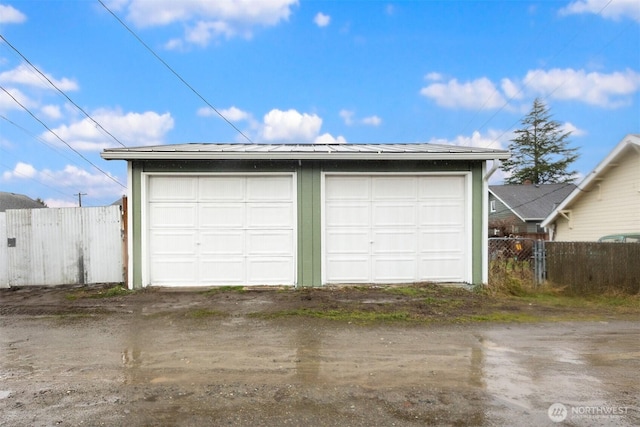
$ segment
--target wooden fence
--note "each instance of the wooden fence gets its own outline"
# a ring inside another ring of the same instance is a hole
[[[630,294],[636,294],[640,292],[640,244],[632,243],[571,242],[545,242],[546,256],[546,279],[551,282],[562,286],[566,286],[568,291],[575,294],[594,294],[609,291],[618,291]]]

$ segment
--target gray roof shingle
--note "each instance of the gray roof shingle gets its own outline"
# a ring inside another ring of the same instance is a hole
[[[0,192],[0,212],[4,212],[9,209],[24,209],[45,208],[42,204],[24,195],[7,192]]]
[[[492,193],[520,217],[525,220],[541,220],[545,218],[576,188],[575,184],[567,183],[560,184],[520,185],[511,184],[501,185],[490,185],[488,190]]]

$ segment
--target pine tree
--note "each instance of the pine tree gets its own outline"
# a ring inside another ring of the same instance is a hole
[[[510,175],[504,182],[508,184],[521,184],[528,180],[534,184],[559,183],[571,182],[575,179],[576,171],[568,170],[569,166],[578,158],[577,148],[568,148],[570,131],[563,131],[560,127],[560,123],[551,119],[551,114],[543,101],[538,98],[534,100],[531,111],[521,121],[523,127],[515,131],[516,136],[508,146],[511,153],[511,158],[502,162],[501,169]]]

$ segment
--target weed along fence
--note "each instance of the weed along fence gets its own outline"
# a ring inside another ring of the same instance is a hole
[[[100,207],[27,209],[8,210],[0,215],[0,276],[0,287],[75,284],[116,283],[123,282],[123,218],[120,206]]]
[[[545,242],[546,256],[546,280],[561,286],[566,286],[571,293],[580,294],[587,294],[600,293],[608,291],[617,291],[632,294],[640,293],[640,244],[631,243],[575,242]]]
[[[490,284],[511,287],[515,291],[523,285],[540,285],[546,281],[565,288],[569,292],[575,294],[599,294],[609,291],[614,291],[631,294],[640,293],[640,244],[630,243],[574,242],[557,242],[518,238],[489,238],[489,260]]]

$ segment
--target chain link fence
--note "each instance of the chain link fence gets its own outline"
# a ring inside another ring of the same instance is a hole
[[[515,277],[525,282],[532,284],[541,284],[545,279],[545,264],[544,241],[527,238],[513,237],[504,237],[500,238],[490,238],[488,248],[490,268],[489,269],[490,281],[500,281],[506,278],[511,278]]]

